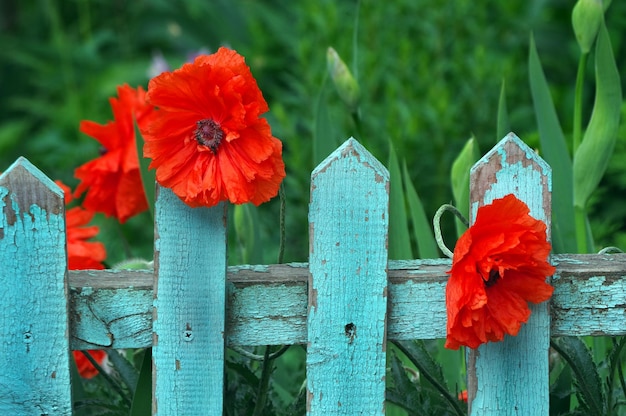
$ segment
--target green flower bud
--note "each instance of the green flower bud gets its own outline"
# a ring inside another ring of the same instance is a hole
[[[355,79],[347,66],[337,53],[332,47],[329,47],[327,51],[327,67],[331,78],[340,97],[353,113],[357,108],[360,96],[359,87]]]
[[[583,54],[588,53],[592,47],[599,29],[600,24],[603,18],[604,9],[602,0],[578,0],[573,9],[572,16],[572,21],[573,29],[579,45]]]

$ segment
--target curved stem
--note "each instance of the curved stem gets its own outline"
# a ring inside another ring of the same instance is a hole
[[[435,236],[436,241],[438,246],[441,250],[447,257],[452,258],[453,256],[453,252],[449,250],[445,244],[441,231],[440,222],[441,217],[444,212],[448,211],[453,213],[464,225],[469,227],[469,223],[468,221],[457,208],[452,205],[448,204],[444,204],[437,210],[434,216],[433,221],[433,225]]]

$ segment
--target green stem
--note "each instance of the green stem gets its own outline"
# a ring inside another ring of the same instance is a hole
[[[583,98],[584,78],[588,54],[589,53],[583,53],[580,58],[579,63],[576,81],[575,90],[573,124],[573,154],[575,154],[582,140],[582,112]]]
[[[437,210],[434,216],[433,221],[433,226],[435,235],[435,239],[439,248],[447,257],[452,258],[453,256],[453,252],[447,248],[443,239],[440,223],[441,217],[443,213],[447,211],[451,212],[467,227],[469,227],[469,222],[462,214],[457,208],[452,205],[448,204],[444,204]]]
[[[253,411],[253,416],[261,416],[263,412],[267,398],[269,385],[269,381],[271,373],[273,368],[273,364],[274,360],[270,356],[270,346],[266,346],[262,366],[262,371],[257,393],[257,398],[254,410]]]
[[[98,372],[108,383],[122,398],[129,408],[132,404],[132,399],[125,393],[123,389],[113,378],[109,376],[99,364],[91,355],[88,351],[80,351],[90,363],[95,367]]]

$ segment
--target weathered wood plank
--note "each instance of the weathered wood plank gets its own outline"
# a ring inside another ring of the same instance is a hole
[[[0,307],[2,311],[0,318],[0,415],[71,415],[72,403],[70,384],[70,364],[68,330],[68,299],[66,245],[65,210],[63,191],[27,160],[20,157],[0,178]]]
[[[309,209],[309,270],[307,336],[307,415],[327,415],[384,414],[385,388],[387,291],[387,251],[389,188],[389,175],[385,167],[354,139],[349,139],[315,169],[311,177],[311,201]]]
[[[532,314],[515,338],[507,335],[501,342],[483,344],[469,352],[468,369],[468,402],[471,415],[500,415],[504,412],[525,415],[549,415],[549,377],[548,354],[550,338],[550,316],[548,312],[548,302],[530,306]],[[480,206],[490,204],[494,199],[513,194],[528,205],[531,216],[546,223],[549,240],[551,221],[551,167],[514,134],[510,133],[474,165],[470,173],[470,216],[473,223]]]
[[[306,327],[308,263],[261,266],[233,266],[228,268],[227,333],[227,344],[234,345],[302,344],[306,342]],[[148,271],[69,271],[71,292],[70,305],[77,314],[71,314],[71,349],[132,348],[144,348],[152,345],[152,272]],[[602,255],[580,255],[553,255],[552,260],[557,269],[552,282],[555,288],[550,307],[552,319],[551,336],[626,335],[626,254]],[[389,292],[388,338],[393,340],[408,339],[432,339],[445,337],[445,286],[451,263],[448,259],[433,260],[389,261]]]
[[[158,188],[155,215],[155,277],[153,319],[153,414],[164,415],[217,415],[222,413],[223,402],[225,344],[224,340],[226,288],[226,212],[225,203],[211,208],[189,208],[170,189]]]

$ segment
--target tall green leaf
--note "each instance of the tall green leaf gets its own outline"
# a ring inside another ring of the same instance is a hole
[[[563,337],[557,342],[551,340],[551,345],[565,360],[570,366],[574,374],[577,387],[577,393],[580,401],[586,409],[589,416],[602,416],[606,414],[603,391],[597,367],[592,358],[589,350],[585,344],[578,338],[574,337]]]
[[[417,249],[418,257],[423,259],[438,258],[439,254],[433,233],[431,222],[427,217],[422,203],[412,183],[407,167],[406,162],[403,162],[403,177],[405,190],[405,194],[408,205],[413,226],[414,235],[418,245]]]
[[[573,203],[572,163],[566,143],[550,93],[548,85],[537,52],[533,36],[531,34],[529,54],[529,69],[530,85],[541,144],[542,156],[551,166],[553,175],[552,214],[552,240],[555,251],[572,253],[577,251]]]
[[[457,157],[452,164],[450,176],[452,190],[456,208],[467,218],[469,218],[469,186],[470,170],[475,163],[479,160],[480,155],[477,143],[475,138],[471,137],[466,143]],[[455,223],[458,237],[465,231],[466,227],[457,219]]]
[[[405,205],[402,182],[402,176],[397,156],[391,141],[389,143],[389,158],[388,167],[390,175],[390,191],[389,214],[389,234],[388,241],[389,259],[400,260],[413,258],[410,242],[410,238],[408,228],[408,220]]]
[[[452,409],[459,415],[466,414],[459,404],[459,400],[450,393],[444,378],[441,367],[428,352],[425,347],[423,341],[419,340],[401,341],[394,342],[394,345],[400,349],[418,369],[421,377],[424,377],[437,391]]]
[[[575,154],[573,167],[574,183],[574,205],[584,209],[589,197],[596,188],[606,170],[615,145],[619,125],[622,97],[620,77],[615,61],[608,33],[603,21],[597,36],[595,63],[596,81],[596,90],[594,106],[589,124],[582,141]]]

